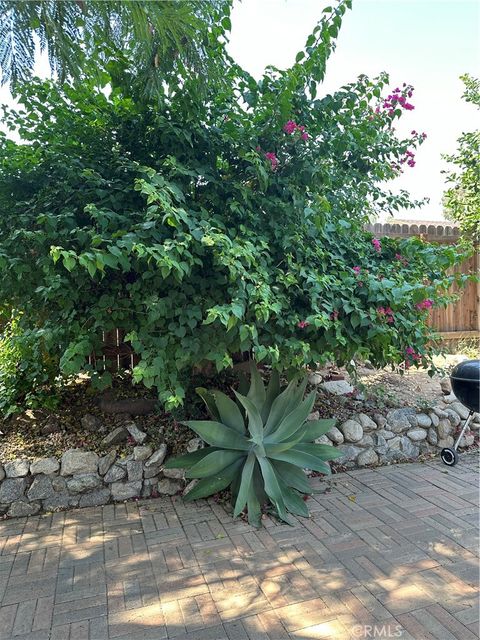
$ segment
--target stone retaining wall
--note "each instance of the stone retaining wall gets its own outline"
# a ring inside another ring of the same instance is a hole
[[[150,446],[142,444],[146,435],[129,424],[127,430],[139,437],[131,455],[120,459],[114,450],[102,457],[93,452],[82,449],[70,449],[63,454],[60,460],[54,457],[38,459],[32,462],[22,459],[13,460],[0,465],[0,515],[19,517],[73,507],[88,507],[135,498],[177,494],[185,488],[183,470],[163,468],[168,448],[163,444],[154,452]],[[378,413],[371,417],[363,413],[357,413],[322,437],[317,442],[332,444],[342,451],[342,457],[335,461],[347,467],[387,464],[397,461],[414,459],[423,454],[432,453],[453,445],[455,434],[469,411],[451,394],[427,412],[421,413],[412,408],[402,408],[391,410],[385,415]],[[477,413],[469,431],[463,437],[459,448],[471,446],[478,437],[480,428],[480,417]],[[198,437],[188,442],[187,451],[193,451],[204,445]],[[315,412],[308,418],[317,419]]]

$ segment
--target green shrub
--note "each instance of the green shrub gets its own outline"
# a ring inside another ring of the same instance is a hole
[[[234,517],[239,515],[247,504],[249,523],[260,527],[262,504],[271,503],[280,519],[289,522],[287,512],[306,517],[309,511],[301,495],[312,492],[302,468],[307,468],[329,474],[331,469],[326,462],[341,455],[333,446],[313,443],[335,425],[335,420],[306,421],[314,403],[315,392],[303,399],[307,380],[300,384],[294,380],[281,392],[278,375],[274,372],[266,389],[256,367],[252,366],[252,377],[249,391],[246,396],[236,392],[237,404],[222,392],[216,391],[210,393],[203,389],[197,390],[204,398],[214,421],[188,421],[184,423],[211,446],[168,460],[166,468],[187,468],[186,478],[199,478],[198,483],[186,494],[186,501],[209,496],[230,486],[234,508]]]

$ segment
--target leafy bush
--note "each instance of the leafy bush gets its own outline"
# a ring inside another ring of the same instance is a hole
[[[386,181],[395,177],[424,137],[396,138],[393,124],[410,106],[410,86],[387,95],[387,75],[371,80],[364,76],[329,96],[315,97],[348,1],[327,10],[291,69],[282,72],[269,67],[259,83],[228,59],[222,47],[212,51],[213,61],[224,69],[225,85],[212,91],[188,75],[154,101],[138,96],[122,61],[108,61],[112,90],[108,96],[91,79],[75,86],[35,80],[18,88],[19,109],[6,110],[5,123],[21,135],[22,144],[0,136],[0,268],[0,299],[21,315],[22,331],[40,331],[49,345],[49,357],[63,377],[87,370],[101,383],[109,381],[86,363],[88,354],[99,349],[102,330],[124,328],[140,360],[133,373],[135,381],[156,389],[167,408],[180,405],[184,397],[185,380],[195,366],[212,363],[218,371],[231,366],[234,354],[245,353],[276,368],[293,371],[330,360],[346,365],[355,357],[368,359],[377,366],[406,360],[412,365],[429,360],[431,331],[425,321],[431,299],[440,305],[448,299],[444,293],[453,278],[445,273],[458,257],[454,247],[436,247],[417,240],[376,239],[363,231],[365,221],[378,213],[413,205],[405,193],[394,195],[383,187]]]
[[[166,468],[187,468],[187,478],[199,478],[198,482],[186,495],[187,501],[209,496],[230,486],[234,508],[234,517],[238,516],[247,504],[249,524],[261,526],[261,506],[270,501],[280,519],[289,522],[287,512],[308,517],[308,509],[301,495],[312,492],[302,468],[307,468],[329,474],[331,469],[326,462],[341,455],[333,446],[313,443],[335,425],[335,420],[306,421],[314,403],[315,392],[303,399],[307,380],[300,384],[294,380],[281,392],[278,375],[274,371],[266,390],[258,370],[253,365],[250,388],[246,396],[235,391],[238,404],[220,391],[209,393],[204,389],[197,390],[205,400],[214,420],[210,421],[189,421],[184,423],[211,446],[168,460]]]

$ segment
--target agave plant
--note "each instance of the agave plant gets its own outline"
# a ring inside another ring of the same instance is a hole
[[[211,446],[168,460],[166,468],[187,468],[186,477],[200,479],[185,497],[187,501],[209,496],[230,486],[235,518],[247,507],[249,522],[258,527],[261,523],[261,505],[270,502],[280,519],[290,522],[287,512],[308,517],[308,509],[302,494],[311,494],[312,490],[303,470],[307,468],[329,474],[331,469],[326,462],[340,455],[334,447],[313,442],[335,425],[332,419],[307,421],[314,403],[314,391],[304,399],[306,382],[292,381],[284,390],[280,389],[279,375],[274,371],[266,389],[256,367],[252,366],[251,381],[247,396],[235,391],[237,403],[220,391],[209,392],[202,388],[197,389],[212,416],[213,421],[188,421],[184,423]]]

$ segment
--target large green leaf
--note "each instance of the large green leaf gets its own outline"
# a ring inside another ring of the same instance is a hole
[[[247,398],[253,403],[259,413],[260,413],[265,403],[266,395],[264,384],[261,376],[254,362],[251,360],[250,367],[251,375],[250,388],[247,394]]]
[[[262,443],[263,439],[263,425],[259,410],[257,408],[253,402],[247,397],[243,396],[237,392],[235,392],[236,396],[241,404],[243,405],[246,411],[248,419],[248,431],[249,431],[253,441],[258,444]]]
[[[268,418],[273,402],[280,392],[280,379],[279,374],[277,370],[272,370],[268,386],[267,387],[265,401],[262,408],[261,413],[262,421],[264,425]]]
[[[302,427],[311,411],[315,400],[315,392],[312,392],[309,396],[298,405],[294,407],[292,411],[285,417],[275,430],[274,430],[265,438],[265,442],[272,443],[287,440],[292,436]]]
[[[198,482],[185,496],[185,501],[190,501],[201,498],[207,497],[224,489],[230,485],[240,470],[242,463],[241,458],[228,467],[224,469],[219,473],[207,478],[201,478]]]
[[[219,391],[214,391],[213,393],[220,418],[220,422],[243,435],[245,434],[245,423],[241,412],[237,404],[231,399],[223,393]]]
[[[247,499],[248,519],[249,524],[258,528],[261,526],[261,506],[256,492],[253,484],[251,482]]]
[[[295,446],[297,444],[303,441],[306,429],[305,425],[295,433],[291,440],[281,442],[269,443],[266,442],[264,447],[267,457],[269,457],[271,453],[277,453],[288,450]]]
[[[273,460],[277,460],[287,462],[302,468],[310,469],[327,474],[331,473],[330,467],[321,459],[314,455],[298,450],[295,447],[283,452],[271,454],[270,456]]]
[[[343,455],[342,452],[333,446],[329,445],[322,444],[304,443],[298,443],[294,448],[299,451],[315,456],[324,461],[333,460]]]
[[[201,478],[216,474],[217,473],[240,458],[246,456],[243,452],[236,450],[229,450],[221,449],[210,453],[197,463],[187,472],[186,477],[191,478]]]
[[[220,423],[212,421],[187,421],[183,423],[194,431],[207,443],[220,448],[244,450],[249,450],[251,446],[247,440],[237,432]]]
[[[220,416],[216,405],[214,395],[206,389],[202,387],[195,388],[197,394],[201,397],[205,404],[211,416],[216,420],[220,420]]]
[[[284,499],[285,505],[288,511],[296,515],[304,517],[309,517],[309,512],[304,500],[297,492],[286,485],[281,478],[277,476],[277,479],[281,488]]]
[[[273,402],[264,430],[264,436],[267,436],[272,431],[278,427],[285,415],[291,411],[291,402],[297,387],[296,381],[291,381],[284,391],[277,396]]]
[[[168,459],[164,466],[168,469],[175,468],[183,468],[188,469],[190,468],[212,452],[219,450],[215,447],[207,447],[202,449],[201,449]]]
[[[329,431],[334,427],[336,423],[336,419],[319,419],[321,420],[307,421],[306,425],[307,427],[306,432],[303,438],[303,442],[311,442],[322,435],[323,435]]]
[[[279,485],[277,477],[271,463],[265,458],[260,458],[258,462],[260,466],[264,481],[265,486],[265,490],[270,499],[275,506],[279,517],[283,520],[288,521],[285,504],[280,485]]]
[[[302,468],[290,463],[277,460],[272,460],[272,465],[275,469],[277,476],[281,477],[284,482],[290,487],[294,488],[302,493],[312,493],[312,489],[307,477]]]
[[[241,480],[237,498],[234,510],[234,517],[237,517],[241,512],[246,504],[252,483],[252,478],[256,457],[254,453],[250,452],[243,467]]]

